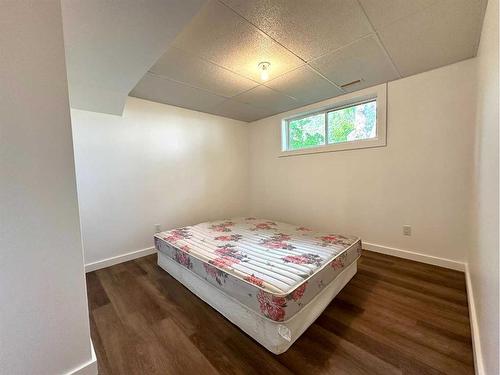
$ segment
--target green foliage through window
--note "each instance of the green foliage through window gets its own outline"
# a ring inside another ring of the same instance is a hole
[[[351,141],[373,138],[376,136],[376,101],[360,104],[330,112],[329,111],[327,119],[328,123],[328,143],[332,144]]]
[[[304,118],[290,121],[288,125],[289,127],[289,149],[292,150],[319,146],[325,144],[325,136],[324,113],[314,115]]]
[[[323,112],[302,118],[289,120],[288,125],[288,149],[293,150],[321,146],[327,144],[332,144],[367,139],[376,137],[376,101],[371,101],[327,112]],[[325,119],[327,123],[325,127]]]

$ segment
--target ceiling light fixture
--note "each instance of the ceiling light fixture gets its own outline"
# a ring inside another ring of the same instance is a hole
[[[269,78],[270,63],[268,62],[260,62],[258,65],[258,69],[260,72],[260,77],[262,81],[267,81]]]

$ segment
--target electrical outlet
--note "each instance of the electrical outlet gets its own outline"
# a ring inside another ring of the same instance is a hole
[[[156,224],[154,225],[155,229],[155,233],[157,233],[161,232],[161,226],[160,224]]]
[[[411,236],[411,226],[409,225],[404,225],[403,228],[403,235],[407,236]]]

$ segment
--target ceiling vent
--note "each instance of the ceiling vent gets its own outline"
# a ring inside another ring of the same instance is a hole
[[[361,83],[361,79],[360,79],[353,81],[342,85],[339,87],[343,88],[356,84]]]

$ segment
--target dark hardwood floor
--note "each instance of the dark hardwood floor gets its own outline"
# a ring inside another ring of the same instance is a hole
[[[293,373],[302,374],[474,374],[473,361],[464,273],[365,251],[359,262],[358,272],[316,321],[285,354],[277,356],[267,351],[156,265],[156,254],[87,274],[87,280],[92,339],[96,350],[100,374],[289,374]]]

